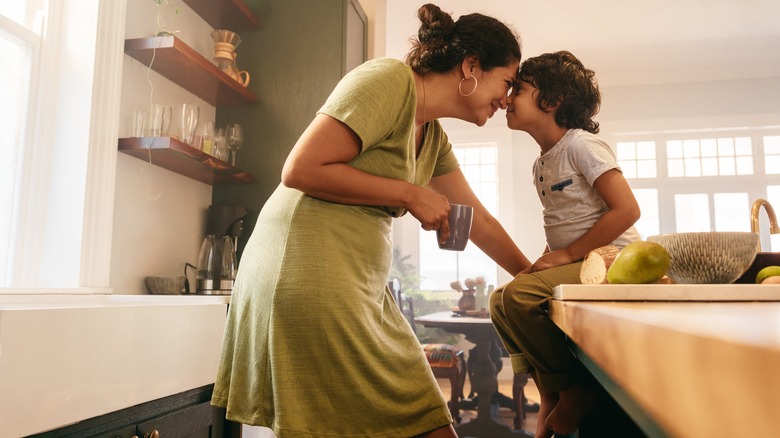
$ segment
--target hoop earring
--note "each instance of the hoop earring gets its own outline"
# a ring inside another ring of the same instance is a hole
[[[478,86],[478,82],[476,78],[473,74],[470,74],[470,78],[473,78],[475,82],[475,85],[472,91],[467,94],[465,94],[462,90],[462,86],[463,82],[467,79],[465,77],[461,80],[458,86],[458,88],[459,92],[462,96],[467,97],[473,94],[476,90]]]

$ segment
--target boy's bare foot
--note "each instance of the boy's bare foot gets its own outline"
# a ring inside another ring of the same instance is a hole
[[[554,409],[555,408],[559,398],[558,392],[548,392],[540,390],[540,407],[537,418],[537,426],[534,438],[551,438],[553,434],[553,430],[549,429],[546,425],[547,418]]]
[[[578,383],[568,388],[559,392],[559,399],[557,404],[544,421],[546,427],[560,434],[571,434],[578,428],[580,423],[586,414],[594,404],[596,397],[595,389],[582,383]]]

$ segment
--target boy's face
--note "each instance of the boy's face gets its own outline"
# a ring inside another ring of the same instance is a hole
[[[510,129],[527,131],[534,126],[535,122],[539,119],[539,116],[545,114],[538,106],[536,99],[538,89],[528,82],[520,81],[516,83],[512,94],[508,98],[508,104],[506,112],[507,124]]]

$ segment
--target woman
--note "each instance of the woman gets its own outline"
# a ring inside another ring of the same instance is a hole
[[[439,122],[439,117],[455,117],[482,126],[499,108],[503,109],[522,56],[516,35],[499,21],[476,13],[460,17],[457,22],[430,3],[417,11],[422,24],[406,63],[377,58],[351,71],[338,85],[294,147],[283,168],[282,182],[262,209],[255,229],[244,251],[231,302],[213,403],[227,408],[227,418],[242,423],[271,427],[279,437],[411,437],[455,437],[449,410],[416,339],[385,286],[391,265],[391,219],[408,212],[420,221],[423,230],[441,230],[443,240],[449,235],[447,218],[451,202],[475,206],[471,240],[513,276],[530,264],[497,221],[486,211],[467,184]]]

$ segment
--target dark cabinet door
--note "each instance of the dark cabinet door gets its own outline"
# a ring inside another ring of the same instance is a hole
[[[157,436],[162,437],[213,438],[222,438],[224,425],[224,415],[220,415],[220,410],[212,406],[207,402],[176,411],[167,414],[139,424],[137,428],[137,437],[142,438],[155,438],[155,430]]]
[[[225,409],[211,406],[210,402],[213,385],[203,387],[148,402],[115,412],[83,421],[58,429],[31,436],[27,438],[169,438],[192,437],[221,438],[226,436],[239,437],[240,425],[225,421]]]
[[[136,432],[137,428],[135,424],[130,426],[125,426],[121,428],[108,432],[99,434],[94,436],[94,438],[132,438],[136,436]]]

